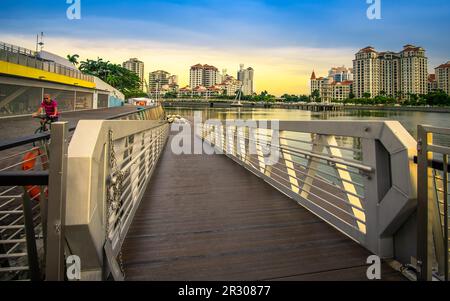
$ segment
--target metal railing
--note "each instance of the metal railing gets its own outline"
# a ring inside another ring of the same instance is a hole
[[[68,185],[66,228],[66,236],[71,254],[79,256],[84,264],[83,279],[107,279],[111,274],[115,280],[124,280],[124,272],[121,266],[120,256],[122,245],[148,183],[155,168],[168,136],[169,124],[164,120],[137,120],[91,121],[87,120],[79,122],[69,149],[68,162]],[[89,141],[85,140],[86,135],[90,135]]]
[[[40,279],[42,268],[37,264],[43,257],[43,241],[45,217],[42,213],[47,202],[46,191],[46,185],[39,185],[31,173],[48,170],[48,145],[46,136],[41,135],[34,139],[16,140],[8,146],[4,145],[0,148],[1,152],[0,165],[0,263],[0,280],[36,280]],[[11,179],[17,179],[17,183],[12,182]],[[27,178],[19,177],[26,174]]]
[[[106,227],[107,231],[106,243],[105,247],[109,265],[115,279],[123,279],[124,270],[119,259],[118,263],[116,259],[120,254],[123,243],[136,211],[139,205],[163,148],[168,136],[169,126],[165,123],[153,127],[116,140],[112,131],[109,132],[109,167],[107,181],[107,202],[108,206]]]
[[[12,142],[9,147],[5,144],[0,147],[2,156],[0,161],[0,280],[41,280],[46,278],[52,267],[46,265],[46,256],[51,253],[54,246],[51,239],[53,232],[51,225],[54,220],[61,220],[61,213],[55,215],[55,204],[58,204],[58,199],[55,194],[61,191],[63,185],[52,185],[52,192],[48,191],[48,185],[64,174],[57,169],[56,159],[58,152],[58,147],[67,145],[67,123],[55,123],[51,126],[53,131],[52,138],[53,143],[48,144],[49,134],[43,134]],[[53,157],[53,164],[49,163],[49,154],[51,150]]]
[[[415,190],[415,172],[413,158],[415,154],[416,142],[398,122],[344,122],[316,121],[280,122],[276,128],[264,121],[248,122],[238,125],[226,122],[215,121],[210,123],[199,124],[200,131],[198,135],[237,162],[336,228],[374,253],[383,257],[394,257],[393,237],[407,216],[414,212]],[[273,164],[269,164],[268,158],[277,152],[279,159]]]
[[[65,200],[59,187],[63,187],[65,182],[62,177],[66,175],[64,158],[67,153],[65,149],[70,141],[75,128],[69,128],[65,122],[62,129],[60,123],[51,125],[53,131],[0,143],[0,280],[63,280],[64,252],[61,256],[64,244],[64,213]],[[151,118],[160,119],[164,118],[164,112],[161,107],[153,107],[126,113],[110,117],[108,120],[147,120]],[[57,170],[53,175],[48,173],[50,169]],[[48,189],[49,180],[52,186],[58,189]],[[27,235],[34,230],[34,234]],[[53,201],[49,204],[51,197]]]
[[[434,275],[440,279],[448,281],[450,277],[449,262],[450,249],[449,244],[450,239],[449,232],[449,167],[450,145],[450,129],[419,125],[418,130],[418,246],[417,255],[418,253],[419,276],[419,280],[432,280]]]
[[[35,52],[27,49],[12,45],[0,42],[0,61],[4,61],[41,70],[66,76],[94,83],[94,76],[84,74],[80,71],[74,68],[70,68],[52,61],[49,61],[39,58]]]

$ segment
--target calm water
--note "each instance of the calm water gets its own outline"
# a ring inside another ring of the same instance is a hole
[[[435,126],[450,128],[450,114],[446,113],[422,112],[394,111],[359,111],[353,110],[349,111],[329,112],[313,112],[290,109],[234,108],[167,108],[167,113],[178,114],[184,117],[188,117],[193,116],[193,111],[201,111],[203,115],[203,119],[242,119],[246,120],[250,119],[269,120],[273,119],[282,120],[376,120],[393,120],[398,121],[417,139],[417,125],[424,124]]]

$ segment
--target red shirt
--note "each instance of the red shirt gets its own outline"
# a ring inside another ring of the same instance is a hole
[[[41,104],[41,107],[44,109],[47,116],[51,116],[55,115],[55,112],[58,105],[56,101],[55,100],[51,100],[51,102],[49,103],[45,101],[44,100]]]

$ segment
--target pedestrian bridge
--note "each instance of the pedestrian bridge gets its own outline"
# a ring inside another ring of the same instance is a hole
[[[54,124],[50,133],[0,145],[1,156],[0,243],[1,279],[69,280],[65,268],[80,258],[81,280],[367,280],[368,259],[372,254],[382,258],[381,280],[448,280],[449,249],[448,220],[448,147],[445,142],[450,130],[420,126],[417,143],[398,122],[317,121],[269,123],[265,121],[237,122],[192,120],[170,125],[160,106],[121,116],[114,120],[80,120],[72,134],[65,122]],[[31,150],[37,154],[34,170],[21,171],[23,156]]]

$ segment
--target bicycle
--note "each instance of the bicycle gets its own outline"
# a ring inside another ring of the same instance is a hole
[[[35,134],[38,134],[47,132],[50,130],[49,127],[55,120],[55,118],[50,117],[45,114],[42,114],[40,115],[32,117],[41,120],[41,124],[39,128],[36,129]]]

